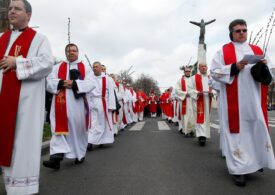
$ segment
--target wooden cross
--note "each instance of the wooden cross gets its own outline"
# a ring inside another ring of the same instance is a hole
[[[241,159],[242,152],[241,152],[239,148],[237,148],[233,153],[237,158]]]
[[[268,153],[269,151],[270,148],[271,150],[271,145],[268,144],[268,142],[266,142],[266,148]]]

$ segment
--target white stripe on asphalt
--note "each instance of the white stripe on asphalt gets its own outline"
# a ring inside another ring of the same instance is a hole
[[[158,121],[158,129],[161,130],[172,130],[170,128],[165,121]]]
[[[129,129],[129,131],[141,131],[141,130],[145,124],[145,122],[137,122],[134,126]]]
[[[274,124],[270,124],[269,122],[269,126],[271,127],[275,127],[275,125]]]
[[[220,129],[220,126],[214,123],[211,123],[210,125],[211,127],[216,129]]]

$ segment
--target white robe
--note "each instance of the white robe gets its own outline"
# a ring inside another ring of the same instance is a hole
[[[173,101],[173,116],[172,120],[174,123],[179,122],[178,116],[179,112],[179,102],[176,92],[175,94],[175,90],[174,89],[171,95],[171,97]]]
[[[202,79],[204,102],[204,123],[202,124],[198,124],[197,121],[195,127],[196,133],[196,137],[198,137],[202,136],[208,138],[210,138],[210,114],[209,95],[208,93],[209,89],[208,80],[208,76],[206,75],[201,75]],[[195,119],[196,122],[197,120],[197,106],[198,92],[196,89],[195,75],[190,78],[189,86],[188,87],[189,91],[188,92],[193,100],[193,107]]]
[[[123,96],[124,102],[124,110],[127,123],[127,124],[131,124],[133,121],[133,119],[131,115],[131,110],[130,110],[132,106],[131,104],[132,98],[132,96],[130,90],[126,88],[125,91],[124,98]]]
[[[121,107],[119,110],[118,122],[118,126],[119,130],[124,128],[127,125],[123,123],[123,108],[124,110],[123,99],[124,93],[125,93],[123,85],[120,82],[119,85],[117,95],[118,101]]]
[[[112,116],[113,124],[114,134],[118,134],[119,128],[118,124],[118,120],[119,114],[118,115],[115,113],[113,113]],[[114,80],[112,79],[114,78],[111,78],[113,85],[113,86],[117,99],[119,87],[118,88]]]
[[[223,146],[226,159],[227,166],[230,174],[247,174],[255,172],[261,168],[265,168],[275,169],[275,160],[271,140],[264,118],[261,106],[260,84],[253,79],[250,72],[252,64],[246,65],[244,69],[239,72],[238,77],[238,94],[239,106],[240,128],[240,133],[230,133],[229,128],[226,89],[226,84],[230,84],[233,82],[234,76],[230,76],[231,65],[225,65],[222,49],[215,54],[210,70],[212,77],[221,83],[220,93],[221,107],[223,113],[220,121],[223,129],[225,142]],[[254,54],[248,43],[234,43],[236,52],[237,61],[241,60],[245,54]],[[268,64],[269,68],[274,68],[274,65]]]
[[[180,109],[179,108],[180,112],[182,108],[182,101],[186,99],[186,114],[184,115],[181,114],[181,120],[179,121],[182,127],[184,133],[186,134],[190,133],[195,130],[196,119],[194,114],[193,105],[191,97],[186,97],[189,85],[190,80],[190,76],[189,78],[185,77],[186,91],[182,91],[181,80],[181,78],[177,83],[175,88],[176,92],[176,93],[179,99],[179,103]]]
[[[137,100],[136,93],[137,92],[133,91],[133,96],[131,93],[130,106],[130,114],[133,121],[134,122],[138,122],[138,114],[137,112],[135,113],[134,114],[133,107],[135,107],[135,103]]]
[[[46,37],[37,32],[30,46],[26,60],[22,58],[17,58],[16,62],[17,68],[16,70],[17,78],[22,81],[18,107],[15,134],[15,138],[13,148],[11,167],[2,167],[5,185],[7,194],[18,195],[37,193],[39,188],[39,176],[41,153],[42,138],[44,121],[45,101],[45,77],[51,72],[54,61],[49,43]],[[10,48],[21,32],[13,31],[11,35],[11,38],[7,49],[5,55],[8,55]],[[0,89],[1,91],[3,77],[2,70],[0,70]]]
[[[217,109],[219,120],[220,130],[219,128],[220,138],[220,149],[222,153],[223,158],[225,155],[224,151],[224,147],[223,146],[225,142],[224,137],[224,132],[221,123],[220,119],[221,120],[223,116],[221,115],[223,115],[222,106],[222,101],[220,100],[220,96],[219,92],[220,93],[221,84],[222,83],[218,82],[212,78],[209,81],[209,86],[214,89],[217,93],[216,95],[217,105]]]
[[[93,82],[95,86],[95,90],[94,88],[89,94],[89,104],[91,112],[91,128],[89,129],[88,142],[92,144],[98,145],[103,144],[109,144],[114,142],[114,134],[112,116],[112,111],[116,109],[116,105],[115,101],[114,90],[112,80],[108,77],[106,77],[106,100],[108,116],[108,121],[107,121],[103,107],[102,98],[102,78],[104,75],[100,76],[94,76]]]
[[[52,136],[50,143],[50,155],[60,153],[64,153],[66,158],[73,159],[77,158],[79,160],[85,156],[88,142],[87,139],[87,131],[85,118],[85,114],[84,99],[80,98],[76,99],[71,89],[66,89],[66,103],[69,133],[68,135],[55,135],[56,120],[55,113],[55,96],[61,91],[56,89],[60,80],[58,77],[58,73],[61,63],[54,66],[53,72],[47,77],[47,91],[54,94],[53,99],[51,106],[51,111],[50,116]],[[92,81],[93,74],[90,67],[85,66],[85,80],[76,80],[77,85],[79,90],[78,93],[86,93],[94,88]],[[69,70],[74,69],[78,69],[77,64],[79,62],[78,60],[70,63],[69,68],[67,68],[67,80],[69,80]],[[67,61],[67,66],[69,63]]]

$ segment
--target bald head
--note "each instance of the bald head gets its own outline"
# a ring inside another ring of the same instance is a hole
[[[208,68],[207,65],[205,63],[200,63],[199,66],[199,70],[202,75],[208,74],[207,73]]]

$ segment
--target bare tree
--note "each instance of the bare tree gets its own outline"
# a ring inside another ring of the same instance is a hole
[[[131,86],[133,83],[133,79],[129,73],[129,71],[127,70],[122,70],[118,75],[119,79],[125,81],[125,82],[130,84]]]
[[[143,75],[142,73],[134,83],[133,86],[135,90],[142,89],[143,89],[144,93],[145,92],[148,96],[151,90],[152,89],[153,89],[156,95],[160,95],[160,89],[159,89],[157,81],[156,81],[149,75],[147,75],[143,73]]]

